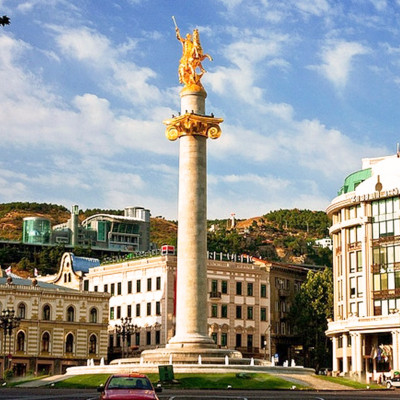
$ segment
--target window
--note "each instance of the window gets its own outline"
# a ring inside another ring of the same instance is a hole
[[[253,296],[253,283],[247,283],[247,296]]]
[[[128,281],[127,286],[127,293],[130,294],[132,293],[132,281]]]
[[[252,320],[253,318],[253,308],[252,306],[248,306],[247,309],[247,318],[248,320]]]
[[[228,305],[226,304],[222,304],[221,307],[221,318],[227,318],[228,316]]]
[[[141,313],[141,306],[140,304],[136,304],[136,317],[139,317]]]
[[[132,307],[131,305],[127,305],[127,317],[130,317],[128,318],[132,317]]]
[[[137,280],[136,283],[136,291],[137,293],[141,292],[141,280]]]
[[[25,319],[26,317],[26,308],[25,304],[21,303],[18,306],[17,316],[22,319]]]
[[[159,315],[157,316],[161,315],[161,305],[160,301],[157,301],[156,304],[156,315]]]
[[[158,345],[160,344],[160,332],[161,331],[157,330],[155,332],[155,344]]]
[[[92,334],[89,339],[89,354],[96,354],[97,343],[97,339],[96,335]]]
[[[113,282],[111,285],[111,292],[110,290],[112,296],[113,294],[114,296],[115,290],[115,285]]]
[[[113,320],[114,318],[114,307],[110,307],[110,320]]]
[[[262,298],[266,298],[267,296],[267,288],[266,284],[261,284],[260,289],[260,295]]]
[[[260,312],[260,320],[263,321],[267,321],[267,312],[265,307],[261,307]]]
[[[238,305],[237,307],[236,305],[236,319],[241,319],[242,317],[242,306]]]
[[[90,322],[93,323],[97,323],[97,309],[93,307],[92,309],[91,307],[90,314]]]
[[[17,335],[17,351],[23,352],[24,350],[25,352],[25,333],[23,331],[19,331]]]
[[[51,316],[50,313],[51,315],[51,310],[49,305],[45,305],[43,308],[42,316],[43,320],[50,320]]]
[[[68,353],[73,353],[74,345],[74,338],[72,333],[69,333],[66,338],[65,347],[65,352]]]
[[[211,337],[215,344],[219,343],[218,342],[218,333],[216,332],[212,332],[211,335]]]
[[[147,291],[151,291],[152,289],[152,280],[153,279],[149,278],[147,280]]]
[[[227,333],[223,332],[225,333],[221,333],[221,346],[226,347],[227,345]]]
[[[215,317],[215,319],[218,315],[218,308],[217,304],[212,304],[211,307],[211,317]]]
[[[140,332],[136,332],[135,335],[135,345],[138,346],[140,345]]]
[[[228,282],[226,280],[222,280],[224,281],[221,281],[221,290],[222,294],[227,294],[228,292]]]
[[[108,292],[108,286],[106,283],[104,286],[104,291],[105,293]]]
[[[98,292],[98,287],[96,284],[94,287],[94,292]]]
[[[237,348],[242,346],[242,335],[239,333],[237,333],[236,336],[236,346]]]
[[[121,317],[121,306],[117,306],[117,319],[120,319]]]
[[[117,285],[117,294],[120,295],[122,294],[122,282],[118,282]]]
[[[147,303],[146,308],[147,312],[147,316],[150,316],[151,314],[151,303],[149,303],[151,302]]]
[[[84,280],[84,289],[82,290],[86,291],[89,291],[89,280]]]
[[[74,308],[73,306],[69,306],[67,310],[67,321],[69,322],[73,322],[75,318],[74,314],[75,312]]]
[[[147,331],[146,334],[146,345],[151,345],[151,331]]]
[[[218,281],[216,280],[212,280],[211,283],[211,293],[215,295],[214,296],[217,294],[218,290]]]
[[[42,336],[41,347],[41,351],[44,352],[49,352],[50,350],[50,335],[48,332],[44,332]]]
[[[161,290],[161,277],[157,277],[156,280],[156,290]]]
[[[238,295],[242,295],[242,282],[236,282],[236,294]]]

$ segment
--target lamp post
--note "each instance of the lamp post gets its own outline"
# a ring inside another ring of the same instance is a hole
[[[7,309],[3,310],[0,316],[0,326],[3,331],[3,346],[4,366],[4,370],[8,369],[8,362],[6,352],[6,338],[8,332],[9,338],[9,352],[8,357],[12,356],[11,355],[11,339],[13,330],[19,326],[21,318],[15,316],[15,309]]]
[[[119,324],[115,325],[115,327],[117,335],[121,336],[122,338],[122,358],[126,357],[125,356],[126,340],[130,334],[136,331],[137,325],[136,325],[132,323],[132,319],[131,317],[127,317],[125,318],[121,318],[121,324]]]

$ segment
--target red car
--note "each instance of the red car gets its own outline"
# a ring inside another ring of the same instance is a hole
[[[159,400],[155,392],[161,392],[162,389],[158,387],[155,389],[146,375],[135,373],[133,374],[121,374],[111,375],[107,380],[104,386],[100,386],[97,390],[102,393],[100,395],[100,400]]]

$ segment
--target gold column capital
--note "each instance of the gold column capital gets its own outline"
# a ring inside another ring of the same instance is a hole
[[[206,116],[193,113],[184,113],[186,114],[162,121],[166,126],[167,124],[165,135],[171,142],[183,136],[202,136],[207,138],[216,139],[220,137],[221,131],[219,124],[223,122],[223,119],[212,116]]]

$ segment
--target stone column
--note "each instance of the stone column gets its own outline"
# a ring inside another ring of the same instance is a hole
[[[220,129],[218,125],[223,120],[205,115],[205,100],[207,96],[205,90],[193,91],[185,89],[181,91],[181,115],[165,122],[167,126],[167,137],[171,140],[180,140],[179,166],[178,227],[178,246],[176,318],[176,334],[168,343],[167,348],[199,347],[216,348],[215,344],[207,331],[207,319],[208,315],[207,304],[207,157],[206,150],[207,138],[217,138],[220,134]]]
[[[333,359],[332,370],[333,372],[337,372],[338,370],[338,365],[337,352],[338,338],[335,336],[333,336],[332,339],[332,347]]]
[[[399,332],[395,330],[395,331],[390,332],[392,333],[392,346],[393,362],[392,369],[394,370],[398,370],[399,366],[399,349],[398,344],[399,346],[398,339],[398,334]]]
[[[343,341],[342,339],[343,347],[342,351],[343,353],[343,373],[347,374],[348,372],[348,336],[345,332],[343,335]]]
[[[352,374],[355,374],[357,371],[356,349],[356,334],[352,333],[350,334],[351,338],[351,370]]]
[[[178,222],[178,249],[176,321],[176,334],[168,343],[193,346],[204,345],[215,347],[213,340],[207,334],[207,269],[206,263],[207,243],[206,221],[207,217],[207,177],[206,143],[207,137],[193,134],[180,136],[179,171]],[[190,113],[204,115],[206,92],[186,92],[181,95],[181,114]]]

